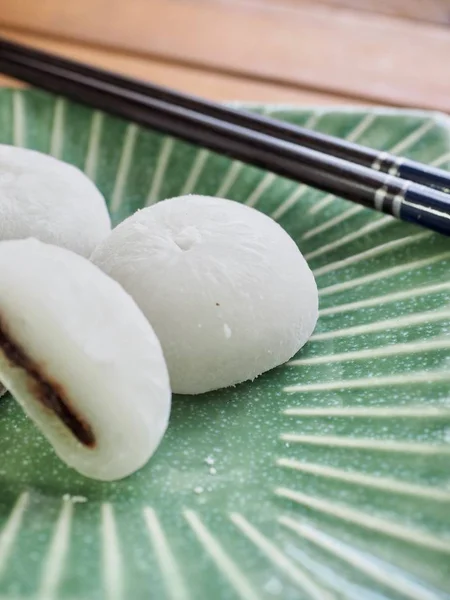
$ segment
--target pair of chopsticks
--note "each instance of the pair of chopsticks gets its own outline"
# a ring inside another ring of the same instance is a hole
[[[36,86],[199,145],[374,209],[445,234],[450,236],[450,196],[442,191],[450,188],[450,173],[405,158],[401,158],[267,117],[213,103],[125,77],[5,40],[0,39],[0,71]]]

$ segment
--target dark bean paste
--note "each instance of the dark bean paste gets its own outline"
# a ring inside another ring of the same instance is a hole
[[[29,358],[21,347],[13,341],[7,333],[3,324],[0,319],[0,347],[10,364],[15,367],[21,368],[27,373],[29,380],[29,389],[38,402],[57,416],[71,432],[78,441],[85,446],[91,448],[95,447],[96,443],[95,437],[91,428],[73,409],[68,401],[64,397],[64,389],[56,382],[52,381],[43,374],[37,364]]]

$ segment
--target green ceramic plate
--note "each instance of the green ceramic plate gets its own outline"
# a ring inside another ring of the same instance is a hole
[[[351,599],[358,600],[403,599],[426,600],[450,598],[450,245],[449,240],[273,175],[43,93],[2,90],[0,94],[0,141],[29,147],[55,155],[84,169],[106,195],[115,224],[141,206],[187,192],[224,196],[255,206],[278,220],[296,240],[314,270],[320,290],[321,315],[314,337],[294,360],[249,384],[196,398],[175,398],[169,430],[156,455],[142,471],[118,483],[98,483],[83,478],[64,466],[10,396],[0,401],[0,598],[48,600],[174,600]],[[424,112],[264,108],[274,116],[444,167],[450,165],[450,122],[446,117]]]

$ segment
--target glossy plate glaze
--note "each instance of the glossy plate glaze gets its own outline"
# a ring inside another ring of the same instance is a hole
[[[73,600],[179,600],[348,599],[363,600],[396,599],[433,600],[450,598],[450,240],[273,175],[43,93],[2,90],[0,94],[0,141],[35,148],[80,166],[106,195],[115,224],[138,208],[165,198],[191,192],[229,197],[258,208],[279,221],[297,241],[315,273],[320,290],[321,314],[315,335],[294,360],[248,384],[195,398],[175,398],[169,430],[156,455],[146,467],[125,481],[104,484],[82,478],[64,465],[9,395],[0,400],[0,599]],[[450,165],[450,121],[443,116],[421,112],[308,109],[264,107],[269,114],[382,149],[386,149],[446,168]]]

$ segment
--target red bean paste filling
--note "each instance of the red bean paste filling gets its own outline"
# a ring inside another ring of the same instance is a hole
[[[91,448],[95,447],[96,443],[95,437],[91,428],[82,418],[78,416],[64,397],[63,389],[60,385],[45,378],[37,366],[16,343],[12,341],[5,331],[0,321],[0,347],[7,359],[13,366],[18,367],[26,371],[28,376],[31,380],[29,387],[35,398],[45,407],[54,413],[71,432],[78,441],[85,446]]]

